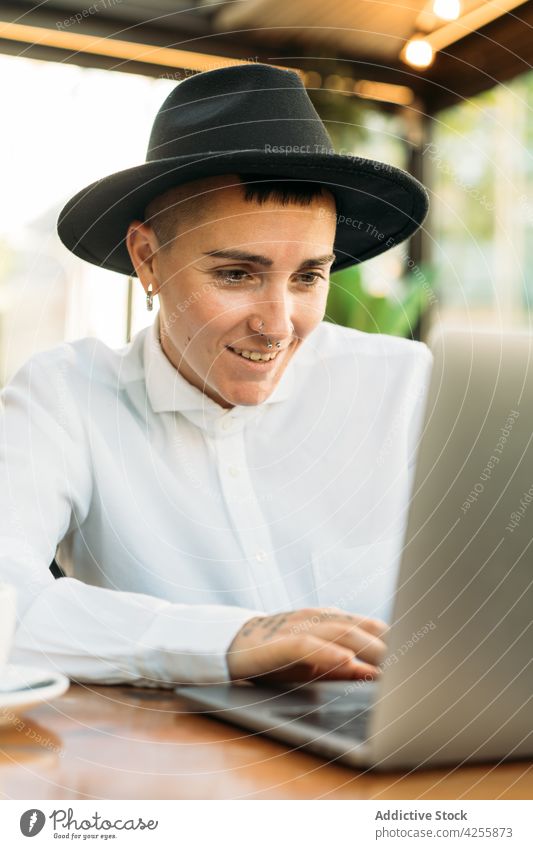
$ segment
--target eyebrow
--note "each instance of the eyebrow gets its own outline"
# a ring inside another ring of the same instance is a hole
[[[216,249],[207,252],[203,252],[205,256],[249,262],[268,267],[273,266],[273,260],[263,255],[250,253],[245,251],[229,249]],[[298,268],[303,268],[324,265],[335,260],[336,254],[328,254],[319,257],[304,259]]]

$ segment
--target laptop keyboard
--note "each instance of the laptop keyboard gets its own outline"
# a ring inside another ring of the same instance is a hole
[[[277,718],[293,721],[299,721],[324,731],[333,732],[341,736],[351,739],[365,740],[368,735],[368,725],[371,712],[369,709],[359,710],[355,716],[343,711],[323,709],[319,710],[309,710],[299,713],[292,711],[276,711]]]

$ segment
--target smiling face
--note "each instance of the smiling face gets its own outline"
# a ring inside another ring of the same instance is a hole
[[[244,188],[236,175],[202,179],[165,193],[146,209],[152,223],[131,222],[126,241],[133,264],[146,291],[150,283],[154,294],[159,295],[161,343],[165,355],[188,381],[224,408],[260,404],[273,392],[291,358],[324,316],[329,285],[329,270],[334,258],[335,202],[328,190],[305,205],[298,202],[285,203],[271,198],[260,203],[245,199]],[[169,234],[167,208],[179,223]],[[275,354],[269,361],[256,360],[260,354]],[[269,337],[273,347],[266,347]],[[156,225],[160,218],[164,226]]]

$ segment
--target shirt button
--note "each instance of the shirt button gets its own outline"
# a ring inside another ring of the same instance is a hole
[[[266,551],[262,550],[257,551],[255,556],[256,558],[259,562],[263,562],[267,559],[267,555]]]
[[[233,477],[237,477],[240,473],[239,469],[235,466],[229,466],[228,470],[229,474]]]
[[[223,430],[229,430],[233,425],[233,419],[229,418],[222,420],[222,425],[221,425]]]

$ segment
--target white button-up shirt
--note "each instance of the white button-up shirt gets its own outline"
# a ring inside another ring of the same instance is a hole
[[[245,620],[262,613],[313,606],[335,606],[376,617],[389,618],[432,356],[423,343],[357,331],[322,321],[296,352],[270,397],[258,405],[224,409],[183,378],[166,357],[159,343],[159,316],[125,347],[114,351],[95,338],[85,338],[32,356],[1,393],[0,579],[18,587],[19,621],[11,661],[56,668],[76,680],[171,687],[173,682],[228,681],[226,651]],[[48,567],[55,556],[67,577],[54,579]]]

